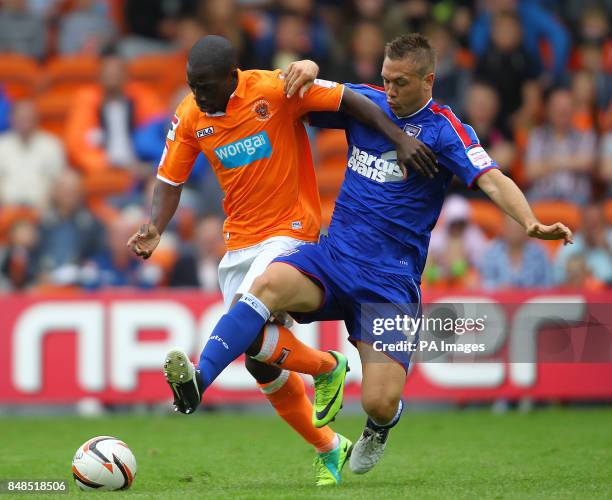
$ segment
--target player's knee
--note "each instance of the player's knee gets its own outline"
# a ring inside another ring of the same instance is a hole
[[[250,292],[267,305],[272,311],[276,310],[275,306],[279,303],[282,296],[282,283],[278,276],[274,273],[266,272],[254,279]]]
[[[397,412],[399,403],[400,396],[397,396],[389,394],[379,393],[380,394],[364,395],[362,398],[362,406],[370,418],[379,423],[386,423],[391,421]]]

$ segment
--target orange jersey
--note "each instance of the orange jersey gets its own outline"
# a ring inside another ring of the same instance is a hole
[[[158,171],[158,179],[173,185],[179,185],[185,182],[200,151],[204,153],[212,167],[225,194],[224,207],[227,217],[224,226],[226,245],[230,251],[254,245],[269,237],[283,235],[306,241],[317,241],[320,228],[320,203],[309,143],[301,116],[311,111],[338,111],[344,87],[336,83],[317,80],[301,99],[297,95],[288,100],[284,93],[284,81],[280,77],[281,71],[239,71],[237,88],[230,99],[225,113],[210,115],[199,110],[191,93],[184,99],[177,109]]]

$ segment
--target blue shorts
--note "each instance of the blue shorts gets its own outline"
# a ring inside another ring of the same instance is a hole
[[[319,308],[313,312],[299,313],[288,311],[298,323],[308,323],[317,321],[344,320],[351,342],[361,341],[369,344],[403,366],[407,371],[414,347],[418,340],[418,332],[406,327],[405,318],[418,318],[421,314],[421,297],[419,285],[413,277],[399,274],[383,273],[372,267],[364,266],[340,253],[329,243],[327,237],[322,237],[318,244],[303,244],[287,253],[276,257],[272,262],[281,262],[290,265],[309,277],[323,289],[324,299]],[[397,316],[405,321],[401,326],[397,322]]]

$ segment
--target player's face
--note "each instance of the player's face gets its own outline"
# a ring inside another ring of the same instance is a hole
[[[203,112],[211,114],[219,112],[225,112],[230,97],[235,88],[235,84],[237,75],[235,70],[225,75],[215,74],[209,71],[197,71],[188,66],[187,71],[187,82],[194,95],[197,106]]]
[[[381,74],[383,81],[388,104],[396,116],[401,117],[406,116],[420,109],[431,97],[432,88],[434,75],[431,73],[423,75],[418,68],[409,58],[405,58],[397,60],[385,58],[383,64]]]

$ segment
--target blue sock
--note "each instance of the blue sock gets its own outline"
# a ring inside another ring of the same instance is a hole
[[[270,314],[265,305],[252,295],[247,293],[222,317],[215,327],[201,354],[198,368],[204,385],[202,391],[206,389],[227,366],[241,354],[245,352],[255,340],[268,319]]]

